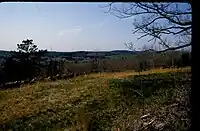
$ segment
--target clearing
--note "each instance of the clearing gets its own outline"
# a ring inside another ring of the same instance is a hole
[[[162,130],[187,130],[190,125],[190,119],[188,114],[190,113],[190,106],[188,98],[190,91],[190,84],[191,78],[190,68],[184,68],[182,69],[158,69],[142,72],[139,77],[137,73],[132,71],[113,73],[106,73],[92,74],[84,76],[80,76],[69,80],[58,80],[54,82],[40,82],[30,85],[24,85],[19,88],[3,90],[0,90],[0,129],[7,130],[44,130],[81,130],[85,129],[90,130],[121,130],[145,130],[149,129]],[[148,114],[145,116],[141,118],[141,116]]]

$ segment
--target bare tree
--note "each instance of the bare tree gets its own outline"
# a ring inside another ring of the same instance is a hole
[[[157,44],[162,45],[163,48],[164,49],[158,52],[163,52],[163,51],[180,49],[182,48],[191,46],[192,26],[192,10],[191,3],[146,3],[142,2],[128,3],[115,3],[113,2],[105,6],[102,7],[104,8],[108,8],[108,11],[105,13],[110,13],[121,19],[129,18],[133,18],[133,25],[134,27],[133,34],[139,33],[142,35],[137,40],[147,37],[149,38],[148,42],[153,42],[153,44]],[[131,42],[130,44],[126,44],[127,47],[132,50],[133,48],[131,44],[133,44]]]
[[[131,42],[128,43],[125,43],[125,45],[129,50],[134,51],[135,51],[135,46],[134,48],[135,44]]]

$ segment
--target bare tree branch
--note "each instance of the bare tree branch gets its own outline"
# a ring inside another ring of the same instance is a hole
[[[134,21],[133,25],[135,29],[133,30],[133,34],[139,33],[142,34],[138,39],[138,40],[143,38],[151,36],[150,37],[148,41],[149,42],[153,41],[154,45],[156,43],[161,45],[168,49],[164,49],[167,50],[174,50],[186,47],[190,45],[192,32],[191,33],[192,25],[192,14],[191,1],[188,2],[190,3],[185,3],[185,8],[181,7],[180,8],[180,3],[145,3],[141,2],[129,3],[123,3],[121,7],[117,6],[115,6],[113,2],[109,4],[109,12],[119,18],[122,19],[133,17],[135,21]],[[176,37],[176,42],[172,42],[177,45],[181,43],[184,45],[173,47],[169,46],[173,43],[170,44],[169,39],[175,39]],[[186,37],[188,38],[186,39],[182,39]],[[131,46],[126,46],[129,47],[134,48]],[[174,37],[175,38],[170,38],[170,37]]]
[[[103,6],[99,6],[100,8],[104,8],[108,7],[108,11],[105,11],[105,13],[107,13],[111,11],[112,4],[114,4],[114,2],[111,2],[110,4]]]
[[[181,46],[175,47],[171,47],[164,50],[158,51],[155,53],[160,53],[165,52],[171,50],[175,50],[187,47],[191,46],[191,42],[190,44],[186,44]]]

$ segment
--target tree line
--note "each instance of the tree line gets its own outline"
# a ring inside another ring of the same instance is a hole
[[[85,64],[77,61],[74,61],[73,65],[70,68],[70,64],[65,62],[61,60],[59,61],[53,60],[53,58],[48,59],[45,55],[47,52],[47,50],[39,50],[37,46],[33,42],[33,40],[26,39],[28,40],[23,40],[21,44],[17,44],[17,51],[12,51],[10,56],[6,57],[6,59],[1,66],[0,75],[0,84],[4,84],[8,82],[23,81],[21,80],[30,82],[34,79],[38,79],[44,80],[44,78],[48,78],[52,81],[56,75],[60,79],[64,78],[64,79],[83,74],[87,73],[96,72],[112,72],[128,70],[134,70],[139,72],[153,68],[164,67],[162,68],[176,67],[191,66],[191,57],[189,52],[182,53],[180,57],[170,57],[169,53],[164,56],[159,57],[152,53],[148,52],[137,55],[132,59],[127,59],[123,57],[123,59],[114,60],[95,58],[91,61]],[[74,66],[79,65],[78,68]]]

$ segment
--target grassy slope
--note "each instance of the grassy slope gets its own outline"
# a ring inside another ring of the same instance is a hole
[[[31,85],[25,85],[18,89],[0,90],[0,128],[6,130],[10,129],[17,130],[68,130],[72,130],[74,126],[79,127],[82,125],[89,126],[94,130],[115,130],[118,128],[125,130],[139,129],[142,122],[139,117],[150,112],[160,115],[159,111],[163,110],[177,99],[181,99],[184,91],[180,88],[168,88],[159,91],[155,94],[147,97],[145,97],[145,105],[143,105],[141,99],[138,97],[130,98],[123,94],[121,88],[116,88],[119,84],[120,86],[119,79],[138,74],[134,72],[123,72],[119,73],[112,73],[90,74],[92,75],[78,77],[70,80],[61,80],[54,82],[41,82]],[[156,73],[161,72],[176,71],[171,69],[160,70],[154,70],[141,73],[143,74]],[[109,81],[113,78],[119,78],[115,80]]]

